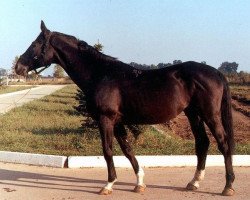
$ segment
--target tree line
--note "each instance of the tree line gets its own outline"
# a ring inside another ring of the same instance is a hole
[[[217,69],[225,75],[230,83],[241,84],[250,84],[250,74],[247,72],[242,71],[238,72],[237,72],[239,64],[235,62],[231,62],[225,61],[226,62],[222,62],[220,66]],[[135,62],[128,63],[132,66],[139,69],[143,69],[147,70],[154,69],[158,69],[167,67],[178,64],[182,63],[182,61],[180,60],[175,60],[171,63],[170,62],[166,63],[160,63],[156,65],[154,64],[149,65],[143,64],[139,64]],[[205,60],[200,63],[205,64],[206,64]]]

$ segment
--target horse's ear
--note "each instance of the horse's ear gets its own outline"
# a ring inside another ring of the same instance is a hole
[[[40,25],[41,30],[45,37],[46,36],[50,33],[48,32],[50,32],[45,25],[46,24],[42,21],[44,20],[41,20],[41,27]]]
[[[42,32],[46,32],[48,29],[46,27],[44,22],[43,21],[42,19],[41,21],[41,26],[40,27]]]

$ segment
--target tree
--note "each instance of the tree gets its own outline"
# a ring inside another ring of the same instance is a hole
[[[206,64],[206,61],[202,61],[201,64]]]
[[[100,52],[102,52],[104,47],[100,42],[99,44],[99,38],[97,44],[96,43],[93,47]]]
[[[130,65],[137,69],[145,69],[143,70],[147,69],[150,69],[150,65],[142,64],[144,65],[140,64],[133,62],[132,62],[128,64]]]
[[[0,68],[0,86],[1,86],[4,79],[3,77],[7,75],[7,70],[6,70],[2,68]]]
[[[15,56],[14,60],[13,60],[11,69],[11,73],[10,73],[13,78],[18,75],[16,73],[15,71],[15,67],[17,62],[19,58],[19,56]]]
[[[236,74],[237,72],[238,67],[238,63],[234,62],[230,62],[232,63],[225,61],[227,62],[223,62],[218,69],[218,70],[227,75],[229,75]]]
[[[150,69],[157,69],[157,66],[153,64],[151,64],[150,67]]]
[[[6,76],[7,72],[7,70],[2,68],[0,68],[0,76]]]
[[[183,62],[180,60],[174,60],[173,63],[173,65],[179,64]]]
[[[239,80],[240,78],[240,83],[243,84],[249,84],[250,82],[250,74],[246,72],[242,71],[241,70],[238,74]]]
[[[62,67],[61,66],[57,64],[56,66],[55,64],[53,76],[56,78],[61,78],[65,77],[64,71]]]
[[[159,63],[157,66],[157,68],[160,68],[158,69],[168,67],[172,65],[171,63]]]

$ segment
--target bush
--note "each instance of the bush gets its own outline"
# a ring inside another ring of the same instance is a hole
[[[224,74],[227,78],[228,82],[231,84],[246,85],[250,85],[250,74],[246,72],[240,71],[242,72],[229,74]]]

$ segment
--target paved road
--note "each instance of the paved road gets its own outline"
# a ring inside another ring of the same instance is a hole
[[[147,189],[143,194],[136,194],[131,191],[134,186],[135,178],[132,169],[117,168],[118,181],[114,188],[113,194],[109,196],[101,196],[97,194],[100,188],[105,184],[106,176],[106,169],[97,168],[79,169],[68,169],[41,167],[15,164],[8,164],[0,163],[0,200],[82,200],[103,199],[136,200],[169,199],[177,200],[189,199],[198,200],[202,199],[206,200],[211,199],[215,200],[230,199],[248,200],[250,196],[250,168],[244,167],[239,167],[235,168],[236,178],[234,186],[236,193],[234,197],[222,197],[220,194],[224,186],[224,167],[208,167],[206,171],[206,176],[199,190],[194,192],[187,191],[183,188],[193,175],[194,167],[176,168],[145,168]]]
[[[43,97],[52,93],[59,89],[63,88],[65,86],[63,85],[44,85],[42,86],[38,86],[34,88],[11,93],[4,94],[0,95],[0,114],[3,114],[7,112],[13,108],[16,107],[23,105],[23,104],[33,100],[36,99]]]

